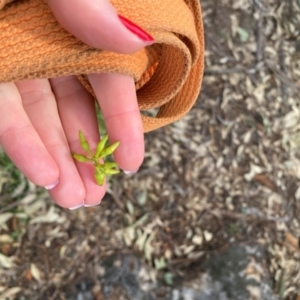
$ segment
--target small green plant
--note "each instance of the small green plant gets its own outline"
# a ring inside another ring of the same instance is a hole
[[[107,161],[102,162],[101,160],[108,156],[110,156],[116,149],[119,146],[120,142],[117,142],[111,145],[106,146],[108,139],[108,135],[105,135],[97,145],[95,155],[91,152],[89,144],[84,135],[80,129],[79,136],[81,147],[87,152],[88,156],[83,155],[74,153],[72,155],[77,161],[82,162],[86,162],[93,163],[95,170],[94,177],[98,185],[102,186],[104,182],[106,175],[111,175],[120,173],[118,169],[116,169],[118,165],[114,162]]]

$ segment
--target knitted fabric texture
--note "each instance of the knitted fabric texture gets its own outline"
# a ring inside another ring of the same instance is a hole
[[[15,1],[17,0],[0,0],[0,9],[1,9],[7,4],[11,2]]]
[[[196,100],[199,93],[202,79],[204,62],[204,39],[200,5],[198,0],[115,0],[111,1],[119,13],[139,25],[155,38],[155,44],[145,48],[131,55],[118,54],[89,47],[67,32],[57,23],[45,0],[0,0],[0,8],[4,7],[0,12],[0,83],[27,79],[44,78],[72,75],[77,75],[84,86],[93,94],[91,87],[85,75],[92,73],[121,73],[131,76],[135,79],[139,106],[142,116],[145,132],[156,129],[177,120],[188,112]],[[158,111],[154,118],[143,112],[157,107]]]

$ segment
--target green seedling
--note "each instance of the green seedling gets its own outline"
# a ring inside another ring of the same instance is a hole
[[[77,153],[72,154],[73,158],[80,162],[86,163],[84,162],[92,163],[95,169],[94,178],[98,185],[102,186],[104,182],[106,175],[112,175],[120,173],[117,168],[118,164],[114,162],[104,161],[104,158],[111,155],[116,149],[119,146],[120,142],[117,142],[111,145],[106,145],[108,140],[108,136],[106,134],[97,145],[95,154],[94,155],[90,149],[89,144],[84,135],[80,129],[79,133],[79,137],[80,143],[82,148],[87,152],[88,156],[85,156],[81,154],[75,154]]]

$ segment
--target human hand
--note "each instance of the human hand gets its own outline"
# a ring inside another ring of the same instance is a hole
[[[96,147],[99,137],[93,97],[84,88],[74,76],[70,76],[47,80],[29,80],[12,83],[6,83],[0,84],[0,109],[2,117],[0,121],[0,143],[17,167],[34,183],[46,187],[56,203],[62,207],[75,208],[84,205],[88,206],[98,204],[105,193],[105,184],[101,187],[96,184],[93,177],[93,166],[76,162],[72,159],[71,152],[81,153],[78,131],[81,129],[86,135],[92,148]],[[143,128],[136,97],[134,80],[127,76],[119,74],[90,74],[88,76],[102,110],[111,142],[120,141],[120,145],[114,154],[115,159],[121,169],[130,172],[136,171],[142,162],[144,153]],[[105,0],[92,2],[83,0],[74,1],[70,7],[68,0],[47,0],[58,20],[66,29],[85,42],[94,47],[124,53],[133,52],[153,42],[149,35],[131,24],[125,18],[121,21],[113,7]],[[127,28],[123,25],[126,21]]]

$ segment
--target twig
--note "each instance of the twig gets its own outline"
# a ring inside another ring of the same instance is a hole
[[[290,220],[290,218],[288,217],[279,217],[267,216],[261,212],[254,212],[238,213],[226,211],[222,212],[221,211],[222,216],[223,216],[231,218],[238,220],[243,220],[246,218],[254,218],[258,220],[268,221],[284,223],[288,223]]]
[[[210,69],[206,69],[204,73],[205,75],[209,75],[220,74],[220,75],[227,74],[239,73],[243,73],[245,72],[245,68],[241,67],[235,67],[237,68],[223,69],[216,69],[212,68]]]
[[[122,210],[124,209],[124,205],[123,204],[117,195],[117,193],[113,190],[108,187],[107,189],[107,193],[111,196],[118,207]]]
[[[16,201],[8,205],[1,209],[0,210],[0,214],[1,214],[12,209],[16,207],[21,203],[23,199],[19,199],[21,200],[16,200]],[[6,197],[5,200],[7,200],[11,197]]]
[[[265,38],[263,29],[263,25],[264,15],[262,9],[260,9],[259,19],[257,29],[257,56],[256,54],[257,60],[258,62],[262,61],[264,57],[265,48],[264,46],[265,42]]]
[[[280,67],[282,72],[287,75],[288,73],[288,71],[285,64],[285,56],[283,47],[284,41],[285,40],[281,37],[279,48],[279,57]]]
[[[288,73],[287,70],[285,63],[285,56],[283,48],[283,42],[284,42],[283,38],[281,38],[279,48],[279,62],[281,71],[287,76]],[[281,88],[280,86],[283,102],[286,103],[287,98],[288,94],[287,89],[283,82],[281,80]]]
[[[170,263],[171,266],[178,265],[189,265],[196,262],[199,262],[199,259],[203,258],[205,256],[205,252],[203,250],[203,255],[199,257],[193,258],[180,258],[171,260]]]
[[[226,69],[220,69],[222,68],[217,69],[217,68],[206,69],[204,74],[206,75],[210,75],[221,74],[219,75],[228,74],[241,73],[254,74],[259,70],[265,65],[263,61],[261,61],[252,68],[238,67]]]

